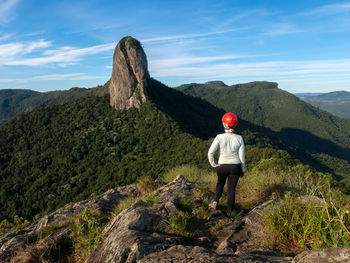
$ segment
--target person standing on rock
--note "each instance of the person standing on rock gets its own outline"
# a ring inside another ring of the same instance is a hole
[[[222,123],[226,133],[218,134],[210,146],[208,153],[208,158],[212,167],[217,168],[217,181],[214,201],[208,206],[215,209],[223,192],[223,189],[227,179],[228,180],[227,195],[227,209],[229,213],[233,210],[235,201],[235,190],[239,177],[244,177],[245,161],[245,147],[243,137],[234,133],[234,129],[236,126],[238,121],[235,114],[228,112],[222,118]],[[218,164],[215,163],[214,154],[219,147],[220,151]]]

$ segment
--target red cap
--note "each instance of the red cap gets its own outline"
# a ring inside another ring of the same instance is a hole
[[[227,113],[223,115],[225,116],[222,117],[222,121],[223,123],[228,125],[229,126],[234,127],[236,126],[238,121],[236,116],[234,116],[236,115],[230,112]]]

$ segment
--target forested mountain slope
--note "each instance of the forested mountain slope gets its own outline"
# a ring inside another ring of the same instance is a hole
[[[222,131],[220,119],[224,112],[205,101],[188,96],[167,87],[152,79],[149,91],[150,100],[142,105],[140,110],[133,108],[122,111],[117,111],[108,105],[108,95],[101,97],[89,95],[66,104],[39,108],[27,114],[20,114],[0,128],[0,186],[1,218],[12,218],[15,214],[29,219],[55,209],[73,200],[80,200],[89,196],[101,193],[110,188],[131,183],[141,176],[149,176],[156,177],[167,169],[179,165],[189,163],[208,168],[207,153],[210,142],[206,140]],[[247,145],[253,145],[248,162],[259,161],[259,155],[280,154],[277,150],[258,150],[254,147],[271,147],[278,144],[257,130],[253,132],[247,128],[249,124],[241,123]]]

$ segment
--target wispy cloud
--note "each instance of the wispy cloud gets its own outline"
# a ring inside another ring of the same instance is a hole
[[[311,77],[317,74],[321,75],[326,74],[330,75],[341,74],[346,74],[350,73],[350,59],[345,59],[341,60],[335,60],[285,61],[251,62],[253,63],[217,63],[209,65],[191,65],[191,64],[179,66],[175,63],[173,67],[171,63],[165,63],[161,66],[153,68],[151,63],[150,67],[151,74],[156,77],[179,77],[183,76],[201,78],[205,77],[218,79],[223,77],[228,78],[247,77],[263,79],[288,78],[292,76],[295,78],[307,77]]]
[[[166,36],[151,38],[147,38],[140,41],[144,43],[152,42],[165,41],[174,40],[189,39],[202,37],[219,35],[236,31],[241,30],[243,30],[240,28],[232,28],[234,29],[216,31],[203,33],[197,34],[190,34],[178,35]]]
[[[10,83],[21,82],[25,82],[26,80],[15,78],[0,78],[0,83]]]
[[[81,80],[98,79],[103,78],[105,77],[88,75],[84,73],[69,73],[67,74],[54,74],[44,75],[34,76],[31,80],[52,81],[50,80]]]
[[[46,49],[52,46],[52,42],[50,41],[40,40],[29,43],[13,43],[0,45],[0,65],[5,66],[43,66],[52,64],[56,64],[63,66],[76,62],[80,60],[84,57],[89,55],[93,55],[101,52],[108,51],[113,49],[115,45],[114,43],[99,45],[83,48],[72,47],[66,46],[55,49]],[[41,54],[32,55],[33,51],[41,50]]]
[[[333,15],[342,13],[346,13],[350,12],[350,2],[346,2],[342,3],[338,3],[326,5],[321,6],[307,11],[302,13],[304,15]]]
[[[3,34],[0,33],[0,41],[5,41],[11,38],[12,36],[12,34],[5,34],[1,33]]]
[[[2,0],[4,1],[0,1],[0,23],[7,22],[9,21],[11,16],[12,16],[12,10],[19,1],[20,0]]]
[[[104,76],[97,76],[89,75],[85,73],[68,73],[64,74],[51,74],[34,76],[29,78],[0,78],[0,83],[27,83],[33,81],[58,81],[67,80],[71,81],[82,80],[103,79],[106,77]]]
[[[237,59],[248,58],[257,57],[260,55],[228,55],[226,56],[212,56],[196,57],[192,56],[184,57],[173,58],[163,59],[158,59],[150,60],[150,64],[153,70],[172,67],[173,68],[185,65],[191,65],[198,64],[211,63],[221,61],[233,60]]]
[[[267,29],[264,33],[264,35],[271,36],[279,36],[283,35],[292,34],[298,33],[305,32],[305,30],[303,30],[290,23],[277,23],[279,24],[275,24],[269,27],[267,27]]]
[[[1,44],[0,47],[0,65],[5,61],[19,55],[25,55],[33,52],[39,49],[41,49],[46,48],[51,46],[51,42],[40,39],[40,40],[32,42],[26,43],[14,42],[16,43]]]

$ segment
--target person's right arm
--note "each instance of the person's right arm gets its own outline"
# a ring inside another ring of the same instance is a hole
[[[219,142],[217,138],[217,136],[212,143],[209,149],[208,154],[208,158],[210,163],[213,168],[217,167],[217,164],[215,164],[214,155],[219,146]]]

